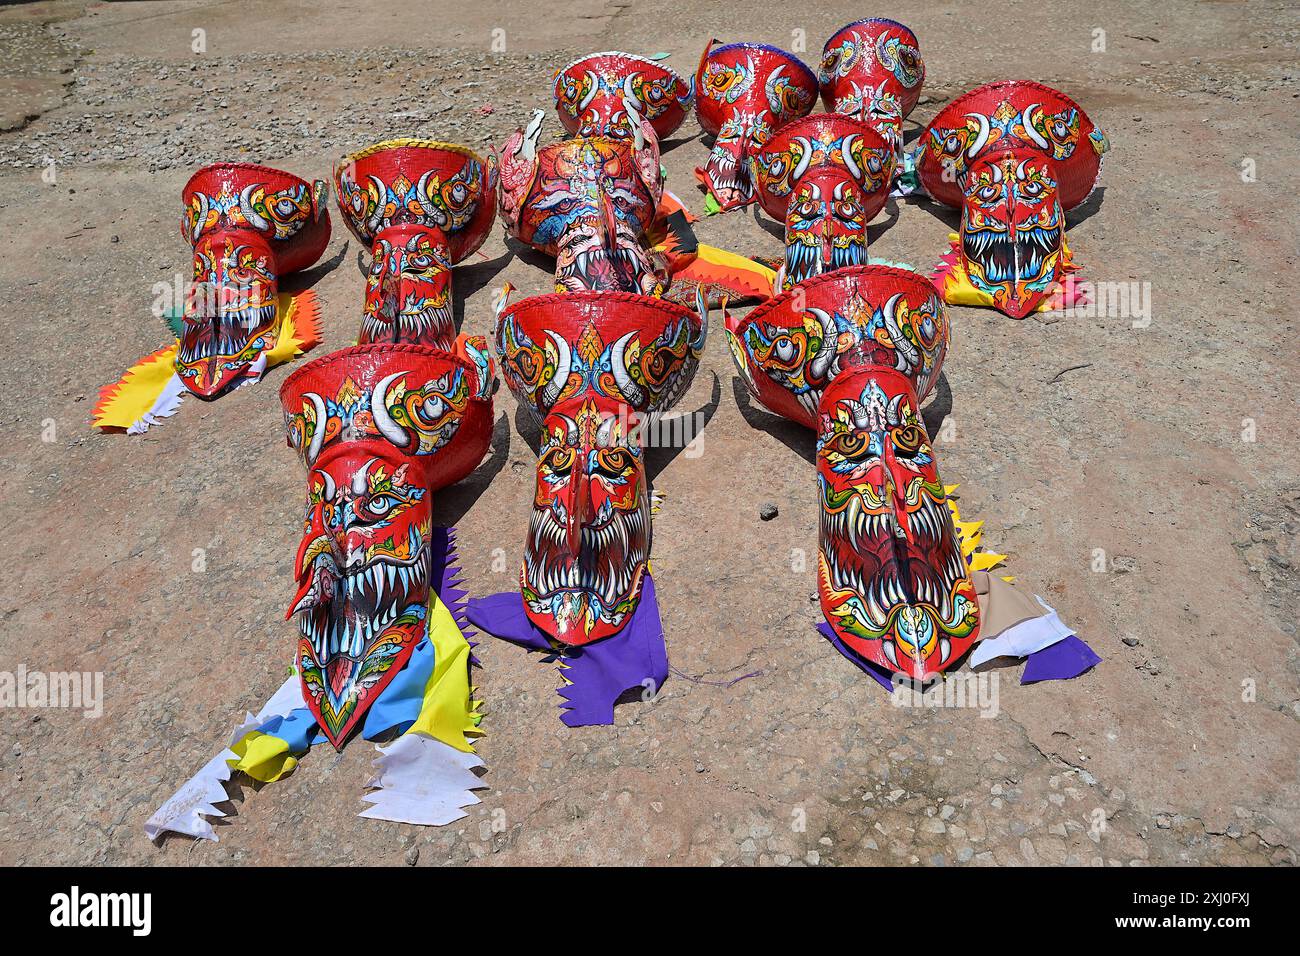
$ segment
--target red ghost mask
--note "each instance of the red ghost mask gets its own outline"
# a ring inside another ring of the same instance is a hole
[[[756,43],[719,44],[713,39],[703,54],[696,76],[696,113],[701,127],[716,138],[706,165],[696,170],[696,176],[724,211],[749,204],[756,198],[749,160],[787,122],[806,115],[816,102],[817,78],[797,57],[778,48]]]
[[[451,267],[477,250],[488,234],[495,214],[496,166],[463,146],[414,139],[397,139],[372,146],[342,158],[334,173],[338,205],[350,230],[372,250],[359,343],[410,342],[448,349],[456,336],[451,295]]]
[[[1069,268],[1063,213],[1085,201],[1096,182],[1108,140],[1072,99],[1048,87],[1027,81],[1006,81],[982,86],[961,96],[944,108],[922,133],[918,171],[922,185],[934,199],[962,210],[958,272],[979,299],[1019,319],[1041,307],[1058,289]]]
[[[816,274],[867,262],[867,225],[885,205],[894,168],[894,153],[880,134],[861,121],[835,114],[816,114],[785,125],[753,159],[759,199],[766,213],[786,224],[786,253],[780,276],[780,288],[786,290]]]
[[[919,99],[925,72],[916,37],[906,26],[888,19],[864,19],[841,28],[825,43],[819,74],[823,102],[827,110],[862,119],[882,134],[897,154],[901,154],[903,120],[909,115]]]
[[[920,403],[938,379],[948,338],[947,318],[933,285],[916,273],[884,266],[858,266],[820,275],[728,324],[728,339],[738,368],[751,391],[770,411],[817,429],[817,468],[820,505],[819,592],[825,618],[844,643],[871,662],[924,681],[956,662],[978,637],[979,610],[951,517],[934,450],[920,415]]]
[[[265,366],[265,352],[276,345],[278,283],[280,276],[307,268],[317,261],[328,243],[330,227],[323,180],[312,183],[278,169],[247,163],[218,163],[198,170],[183,188],[182,236],[193,245],[193,285],[186,301],[174,369],[185,388],[200,398],[211,399],[250,379],[257,380]]]
[[[662,299],[629,294],[584,292],[529,297],[500,313],[495,341],[503,376],[521,405],[530,409],[542,426],[534,503],[521,574],[521,588],[527,615],[536,626],[564,644],[584,645],[619,632],[636,609],[649,560],[651,539],[649,492],[641,444],[641,419],[667,410],[682,396],[693,378],[707,332],[707,312],[701,302],[699,314]]]
[[[430,595],[432,493],[468,475],[487,452],[492,424],[493,370],[482,339],[461,337],[450,352],[422,345],[367,344],[335,352],[309,363],[288,377],[281,390],[289,445],[297,450],[309,472],[304,530],[295,565],[298,589],[288,615],[298,615],[300,636],[297,658],[306,702],[329,740],[339,748],[424,636]]]
[[[573,138],[538,149],[542,114],[538,110],[526,131],[518,130],[504,146],[501,161],[501,215],[509,234],[556,259],[556,291],[624,291],[655,295],[664,289],[665,279],[650,257],[644,235],[654,218],[663,187],[657,145],[646,121],[641,121],[639,134],[631,140],[596,136]]]
[[[637,136],[641,119],[650,123],[655,139],[663,140],[679,127],[691,105],[691,85],[673,70],[647,58],[627,53],[612,51],[593,54],[571,63],[556,74],[555,101],[561,122],[569,134],[581,136],[604,136],[617,139],[631,139]]]

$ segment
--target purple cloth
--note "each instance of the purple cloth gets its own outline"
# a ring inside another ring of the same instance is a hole
[[[1047,680],[1065,680],[1077,677],[1101,662],[1101,658],[1081,639],[1073,635],[1029,656],[1021,678],[1021,685]]]
[[[1072,635],[1054,644],[1029,655],[1020,681],[1022,685],[1048,680],[1068,680],[1079,676],[1103,660],[1082,639]],[[822,622],[817,625],[819,632],[846,658],[874,679],[887,690],[893,690],[890,672],[857,654],[841,640],[828,623]]]
[[[562,648],[563,675],[570,683],[556,690],[563,699],[561,721],[571,727],[614,723],[614,704],[628,689],[643,688],[643,696],[656,694],[668,676],[668,663],[663,631],[652,579],[647,574],[637,609],[622,630],[611,636],[584,646]],[[532,624],[525,611],[521,595],[517,592],[505,592],[467,602],[466,617],[478,629],[532,650],[555,654],[557,650],[545,633]]]
[[[817,625],[819,632],[847,659],[878,682],[882,687],[892,692],[893,686],[890,672],[876,664],[860,656],[845,644],[828,623],[822,622]]]

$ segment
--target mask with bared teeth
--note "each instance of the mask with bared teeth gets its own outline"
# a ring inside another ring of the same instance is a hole
[[[908,27],[891,20],[874,18],[857,21],[838,30],[825,44],[819,71],[819,80],[823,103],[827,110],[861,119],[882,135],[901,160],[902,140],[902,123],[912,111],[920,97],[925,71],[916,36]]]
[[[312,183],[278,169],[247,163],[217,163],[198,170],[183,188],[182,236],[193,246],[193,283],[186,298],[174,366],[179,380],[191,394],[210,400],[243,383],[257,380],[266,368],[268,352],[277,345],[280,329],[277,313],[280,277],[309,267],[322,255],[331,234],[323,180]]]
[[[338,351],[307,364],[288,377],[281,391],[289,442],[309,469],[304,530],[294,566],[298,589],[288,613],[298,619],[299,641],[296,662],[302,676],[304,699],[329,740],[339,748],[424,636],[430,591],[433,493],[472,472],[487,451],[492,425],[493,367],[481,338],[461,336],[449,351],[418,345],[369,344]]]
[[[736,364],[752,393],[771,411],[816,430],[820,520],[818,585],[822,611],[837,636],[857,654],[896,673],[924,681],[954,664],[978,637],[979,610],[940,478],[936,454],[920,414],[920,403],[938,380],[949,332],[942,304],[930,282],[910,271],[882,266],[858,266],[820,275],[756,308],[739,320],[728,320],[728,338]]]
[[[818,114],[788,123],[755,155],[754,166],[759,199],[766,213],[785,222],[785,258],[778,275],[780,289],[787,290],[809,278],[832,270],[867,263],[867,225],[881,211],[887,199],[894,168],[894,153],[882,136],[862,121],[836,114]]]
[[[359,342],[415,343],[448,349],[456,337],[452,305],[451,268],[482,246],[494,219],[496,194],[496,164],[459,145],[413,139],[385,141],[344,157],[334,171],[337,202],[349,229],[372,250]]]
[[[670,408],[687,389],[696,369],[707,331],[707,311],[701,299],[697,313],[662,299],[628,294],[585,291],[532,297],[502,309],[497,321],[496,344],[502,375],[521,405],[531,410],[542,428],[532,515],[520,577],[525,610],[534,625],[564,645],[583,645],[618,633],[636,611],[648,566],[651,538],[649,491],[641,444],[642,421]]]
[[[755,187],[750,166],[752,156],[785,124],[808,113],[815,103],[818,89],[815,74],[793,54],[758,42],[720,45],[712,39],[703,54],[696,76],[696,115],[703,130],[715,138],[708,161],[695,171],[697,178],[723,211],[747,205],[755,200]]]
[[[942,110],[923,132],[917,168],[923,188],[936,200],[962,210],[962,222],[952,258],[939,269],[949,301],[983,302],[1017,319],[1054,304],[1068,273],[1074,270],[1066,241],[1064,213],[1083,202],[1095,186],[1108,140],[1076,103],[1059,91],[1029,81],[1004,81],[979,87],[957,98]]]
[[[649,255],[644,234],[654,219],[663,187],[657,145],[647,122],[641,121],[638,135],[630,140],[599,136],[578,137],[538,148],[543,113],[536,111],[527,129],[516,132],[506,143],[501,154],[501,216],[510,235],[556,259],[556,291],[623,291],[657,296],[665,287],[665,277]]]

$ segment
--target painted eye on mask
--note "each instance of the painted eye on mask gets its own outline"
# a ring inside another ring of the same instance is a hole
[[[870,446],[869,434],[854,432],[844,432],[834,436],[830,443],[830,450],[839,454],[848,460],[859,460],[865,458]]]
[[[954,154],[960,149],[960,143],[957,136],[954,134],[950,134],[944,141],[944,151],[947,153]]]
[[[563,448],[552,448],[541,459],[541,466],[552,475],[559,477],[566,477],[571,471],[575,455],[573,449]]]
[[[789,364],[793,362],[798,354],[799,350],[793,340],[787,336],[783,336],[774,342],[771,355],[780,362],[785,364]]]
[[[994,185],[987,185],[978,189],[977,194],[977,198],[983,202],[993,202],[1000,194],[1000,190],[998,186]]]
[[[457,183],[451,189],[447,195],[452,204],[459,206],[464,204],[469,197],[469,191],[466,185],[462,183]]]
[[[627,450],[619,448],[600,450],[597,454],[597,473],[602,477],[610,479],[623,479],[632,468],[632,457]]]
[[[1021,189],[1025,196],[1032,199],[1037,198],[1043,193],[1044,189],[1043,185],[1039,182],[1035,181],[1029,181],[1024,184]]]
[[[891,439],[896,455],[909,458],[913,457],[917,454],[925,440],[924,432],[917,425],[906,425],[891,430]]]
[[[391,495],[381,494],[370,499],[366,504],[366,510],[371,514],[377,517],[383,517],[399,505],[399,501]]]
[[[841,202],[836,205],[835,212],[838,217],[845,220],[852,220],[857,218],[861,215],[862,211],[861,207],[857,204],[852,202]]]

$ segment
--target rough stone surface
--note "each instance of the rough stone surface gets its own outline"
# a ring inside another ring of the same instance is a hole
[[[393,134],[426,135],[488,149],[549,101],[549,76],[576,55],[595,50],[666,51],[688,73],[709,36],[790,44],[804,30],[809,63],[832,30],[863,13],[858,4],[755,1],[742,28],[728,5],[692,0],[557,0],[543,19],[534,4],[484,1],[432,19],[410,0],[325,15],[298,1],[263,9],[235,2],[47,3],[0,9],[5,110],[0,135],[0,417],[0,509],[9,552],[0,569],[0,669],[102,671],[106,687],[102,719],[64,710],[0,712],[0,863],[777,864],[1294,864],[1297,833],[1297,533],[1300,529],[1294,300],[1297,147],[1296,8],[1288,3],[1131,5],[1109,0],[1033,16],[998,0],[978,20],[1016,22],[1015,41],[999,42],[954,6],[899,1],[889,12],[917,30],[930,75],[917,122],[973,84],[1028,73],[1071,94],[1112,137],[1101,190],[1070,218],[1070,243],[1089,278],[1150,283],[1151,322],[1040,316],[1019,323],[992,311],[954,309],[946,407],[930,407],[944,474],[1020,583],[1045,597],[1106,659],[1082,680],[1019,687],[1016,668],[1000,670],[998,713],[898,706],[816,635],[813,437],[756,409],[740,393],[720,334],[682,408],[710,413],[699,457],[673,457],[656,474],[655,569],[675,675],[655,702],[621,705],[615,727],[567,729],[556,718],[555,670],[490,639],[478,648],[489,788],[463,821],[427,830],[358,819],[374,749],[359,740],[339,755],[320,747],[276,785],[237,788],[219,843],[147,842],[141,824],[281,682],[294,640],[284,620],[304,479],[283,443],[276,391],[289,369],[209,405],[190,399],[175,418],[141,439],[93,433],[87,422],[98,388],[166,341],[149,305],[190,263],[176,231],[180,187],[199,163],[243,157],[323,178],[341,153]],[[435,503],[441,521],[457,523],[468,586],[477,594],[509,588],[521,554],[534,466],[504,389],[493,459]],[[454,280],[465,329],[487,332],[492,294],[507,279],[527,295],[547,289],[550,264],[508,247],[499,230]],[[950,210],[894,201],[870,231],[873,254],[929,269],[958,221]],[[357,245],[337,221],[329,252],[308,277],[324,304],[325,352],[353,340],[362,292]],[[780,228],[751,212],[701,221],[700,240],[751,254],[778,255]],[[702,213],[691,171],[706,155],[693,118],[664,147],[671,188]],[[757,520],[767,501],[780,501],[782,521]]]

